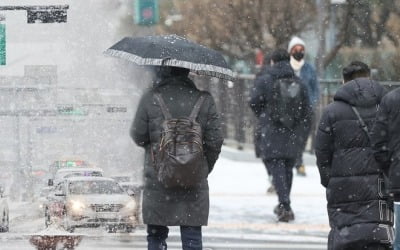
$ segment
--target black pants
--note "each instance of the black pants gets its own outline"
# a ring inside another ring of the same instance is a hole
[[[365,249],[370,250],[387,250],[392,249],[391,247],[383,244],[373,244],[366,246]]]
[[[270,163],[269,165],[268,160],[264,159],[262,159],[263,162],[267,172],[268,176],[271,176],[272,174],[270,170],[269,171],[269,167]]]
[[[268,166],[267,168],[271,173],[273,178],[272,179],[274,185],[278,196],[279,203],[287,205],[290,205],[290,194],[292,185],[293,177],[293,167],[296,159],[270,159],[265,162]]]
[[[168,237],[169,230],[167,226],[151,225],[147,225],[147,234],[148,250],[167,250],[167,245],[166,240]],[[202,250],[202,235],[201,226],[180,226],[181,237],[182,245],[182,250]]]
[[[311,148],[311,152],[314,152],[314,144],[313,144],[315,140],[314,141],[316,126],[316,118],[315,111],[312,115],[311,119],[308,124],[306,124],[303,137],[302,149],[298,156],[296,158],[295,164],[295,168],[298,169],[302,164],[303,166],[303,154],[305,151],[306,145],[307,147],[308,138],[311,137],[311,144],[312,142]]]

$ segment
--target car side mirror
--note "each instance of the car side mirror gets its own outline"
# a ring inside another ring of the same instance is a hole
[[[54,183],[53,179],[48,179],[48,186],[53,186],[54,184]]]

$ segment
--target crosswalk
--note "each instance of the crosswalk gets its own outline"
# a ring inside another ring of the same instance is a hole
[[[206,235],[203,238],[203,250],[237,250],[241,249],[250,250],[302,250],[306,249],[313,250],[321,250],[326,249],[326,243],[322,241],[299,241],[287,240],[289,237],[282,237],[282,240],[270,239],[272,240],[262,239],[257,240],[253,239],[247,239],[234,236],[230,237],[227,235],[223,237],[218,237]],[[147,250],[147,243],[144,235],[127,234],[123,235],[114,235],[110,234],[109,236],[85,236],[81,242],[77,249],[82,250],[99,250],[103,249],[124,250],[128,249],[143,250]],[[4,237],[2,241],[1,249],[8,250],[32,250],[35,248],[29,244],[29,239],[26,237]],[[167,239],[168,249],[171,250],[178,250],[182,249],[179,236],[177,235],[173,235]]]
[[[203,239],[203,250],[236,250],[238,249],[259,250],[263,249],[268,250],[284,250],[288,249],[295,250],[301,250],[305,249],[314,250],[319,250],[326,249],[326,243],[322,241],[311,242],[297,241],[284,241],[288,238],[283,237],[283,241],[275,240],[259,240],[239,238],[234,236],[230,237],[227,235],[223,237],[218,237],[205,235]],[[125,237],[125,238],[102,239],[96,240],[92,238],[88,238],[82,241],[81,248],[82,250],[87,249],[85,250],[99,249],[99,245],[103,249],[116,249],[114,250],[131,249],[143,250],[147,249],[147,244],[144,236],[136,236],[129,238]],[[168,249],[172,250],[182,249],[179,236],[178,235],[174,235],[167,239]]]
[[[326,249],[326,244],[304,243],[298,244],[294,243],[274,242],[262,242],[258,243],[242,242],[234,241],[236,242],[215,242],[209,243],[205,242],[203,248],[205,250],[227,250],[246,249],[259,250],[263,249],[266,250],[270,249],[279,250],[287,249],[296,250],[301,250],[305,249],[314,250],[312,249],[319,250]],[[147,245],[145,241],[143,242],[132,242],[128,243],[114,242],[108,242],[103,244],[99,244],[98,242],[87,241],[83,241],[80,249],[85,250],[99,249],[99,245],[103,249],[115,249],[113,250],[132,249],[143,250],[147,249]],[[176,241],[168,241],[168,249],[173,250],[177,250],[182,249],[180,242]]]

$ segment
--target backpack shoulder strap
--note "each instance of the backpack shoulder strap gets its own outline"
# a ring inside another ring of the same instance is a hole
[[[199,112],[202,105],[204,101],[205,97],[204,93],[201,93],[200,96],[195,104],[193,109],[189,117],[190,120],[195,120],[198,115]]]
[[[368,129],[364,121],[358,111],[356,107],[355,106],[351,106],[351,107],[353,111],[356,115],[360,123],[362,129],[366,134],[369,140],[370,140],[369,133]]]
[[[165,119],[170,120],[168,119],[172,119],[172,117],[168,109],[168,108],[165,103],[160,93],[154,93],[154,97],[155,97],[160,107]]]

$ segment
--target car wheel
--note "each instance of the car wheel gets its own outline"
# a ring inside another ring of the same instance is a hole
[[[50,214],[48,210],[48,208],[46,208],[45,211],[45,224],[46,228],[50,226],[49,225],[51,224],[51,219]]]
[[[109,227],[108,225],[108,230],[107,228],[108,233],[116,233],[117,231],[117,226],[110,225]]]
[[[127,233],[132,233],[133,229],[133,227],[131,226],[126,226],[125,231]]]
[[[9,219],[8,212],[7,214],[5,210],[4,210],[2,214],[2,218],[0,228],[0,232],[8,232],[9,230]]]
[[[70,223],[66,209],[64,209],[63,214],[63,226],[65,230],[71,233],[73,233],[75,228],[70,225]]]

